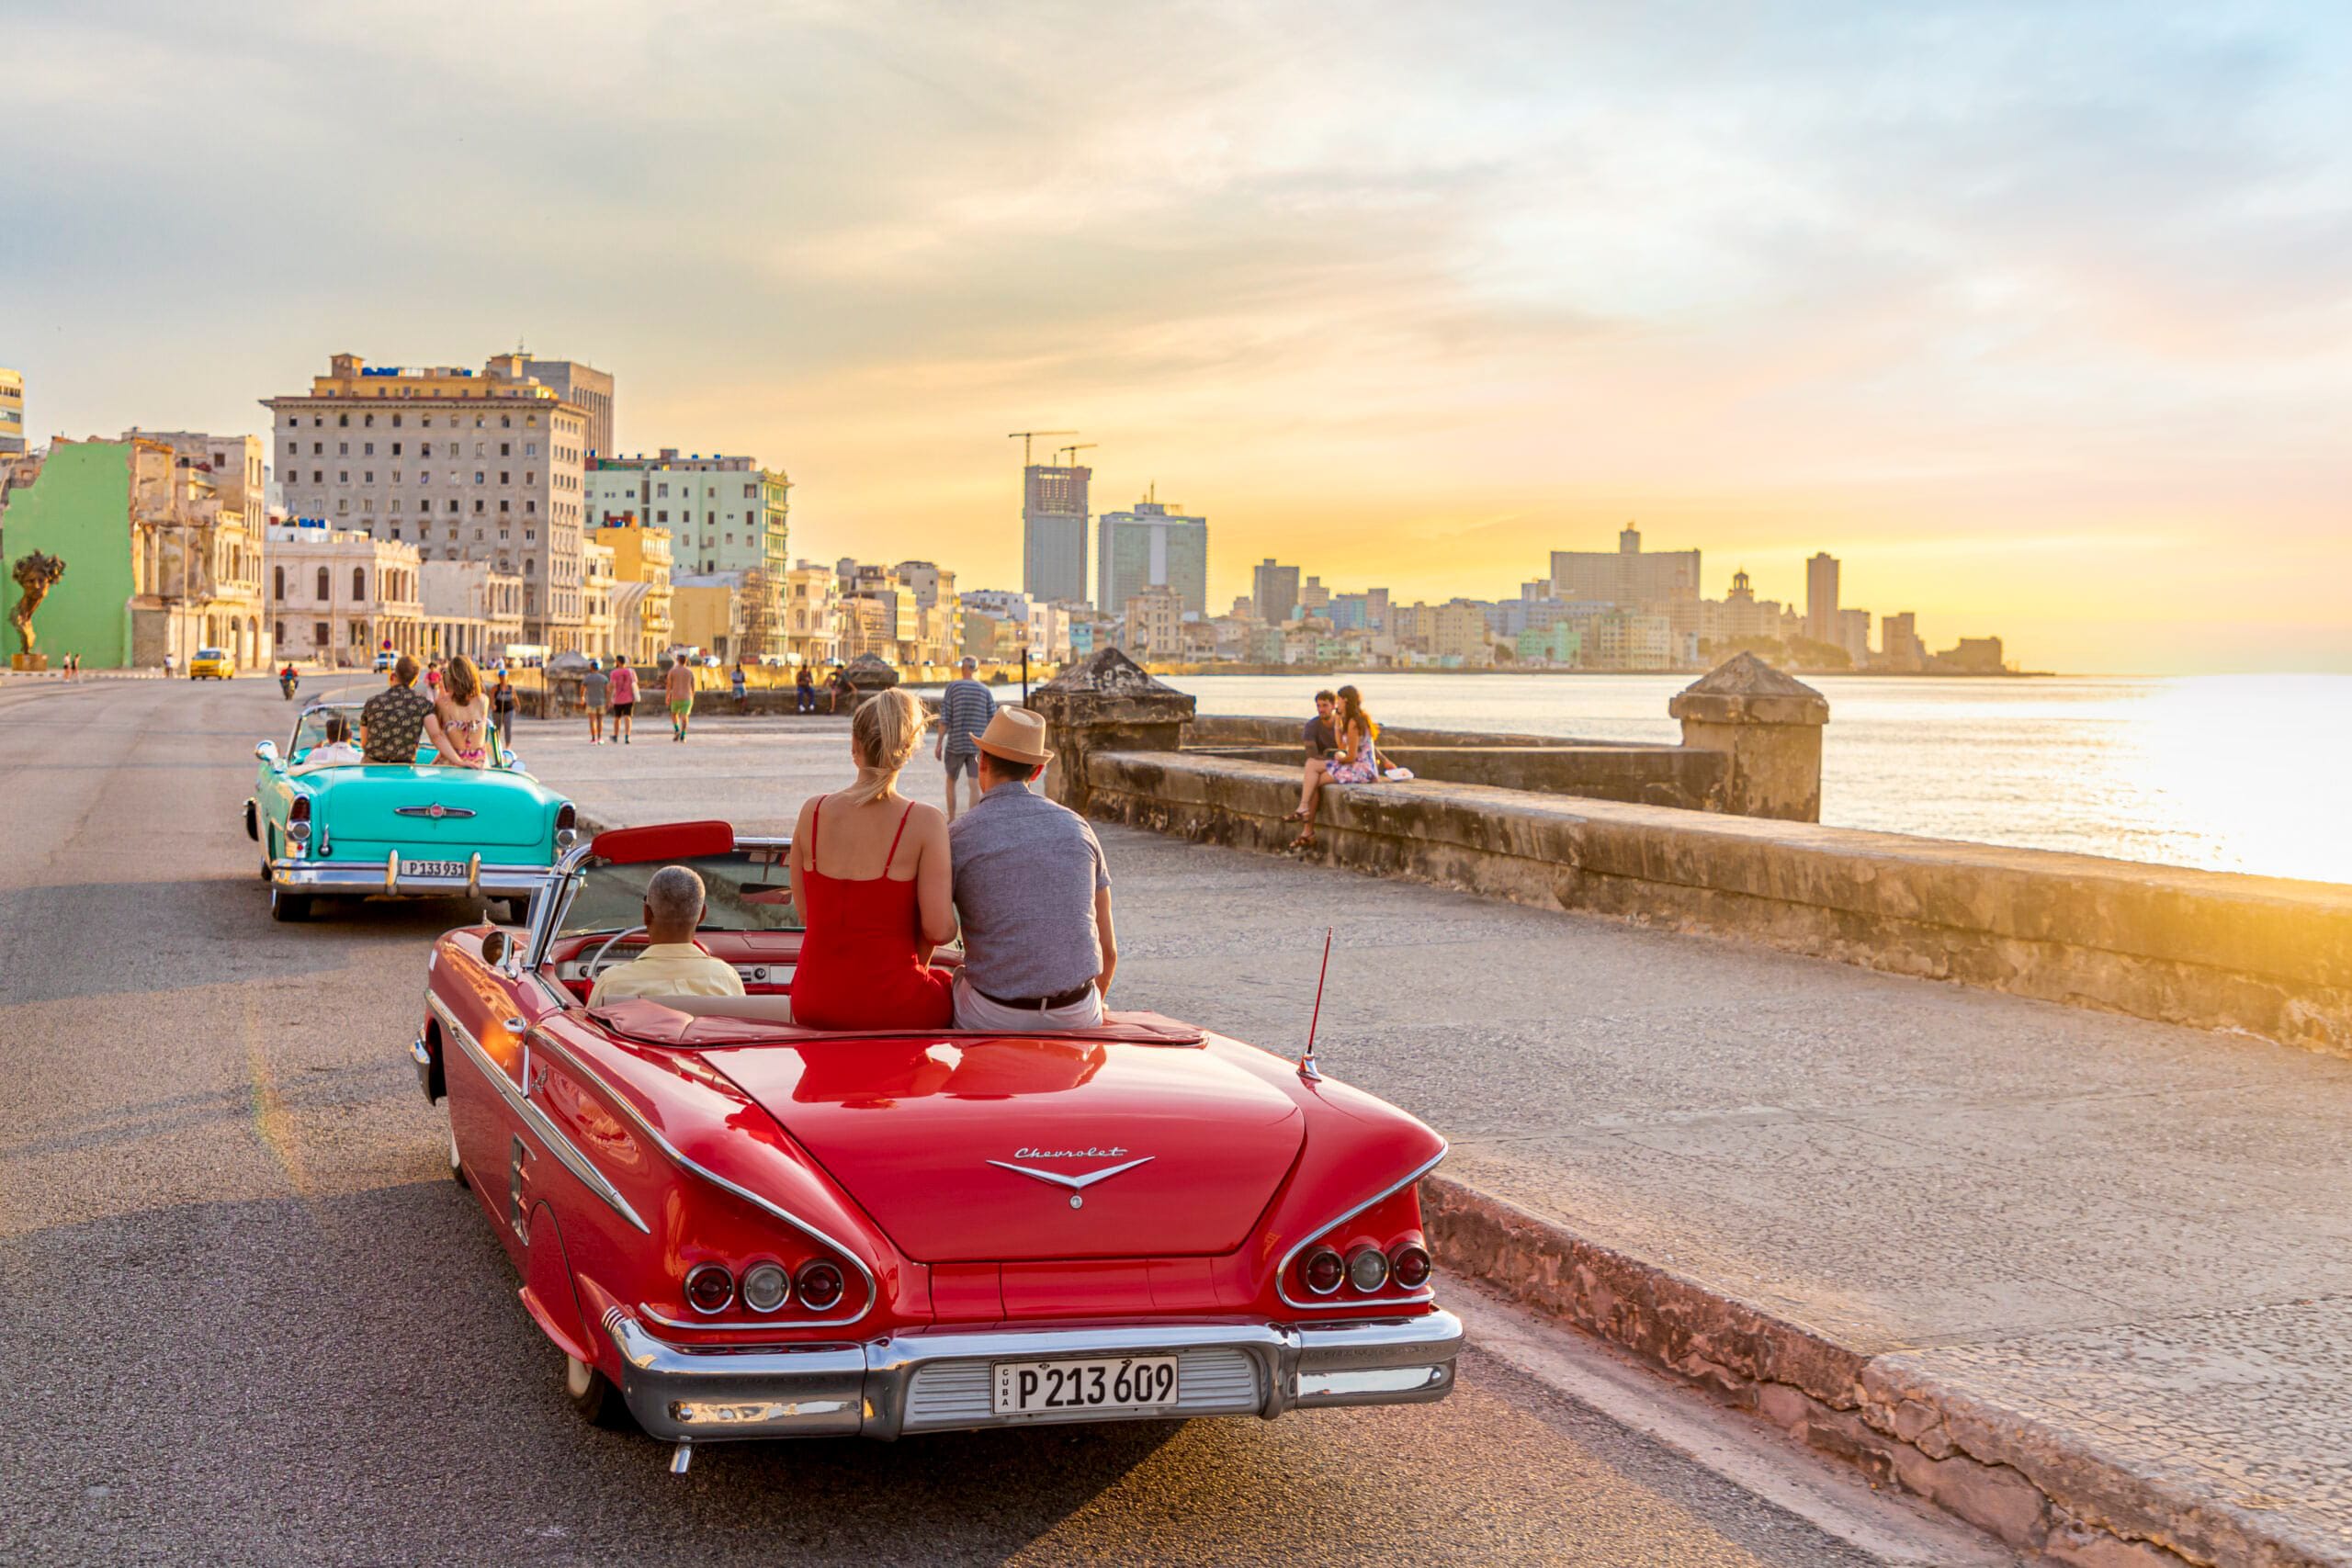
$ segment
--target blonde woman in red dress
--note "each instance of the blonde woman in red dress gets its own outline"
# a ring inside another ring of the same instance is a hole
[[[933,949],[956,934],[946,817],[938,808],[907,800],[896,790],[899,773],[918,748],[928,718],[921,703],[905,691],[890,690],[865,700],[854,716],[850,748],[858,776],[850,787],[805,802],[794,831],[789,867],[794,901],[806,930],[792,984],[792,1010],[795,1022],[827,1030],[945,1029],[954,1023],[951,975],[928,964]]]

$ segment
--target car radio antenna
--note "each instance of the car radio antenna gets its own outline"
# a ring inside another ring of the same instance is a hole
[[[1322,1077],[1316,1062],[1315,1040],[1319,1020],[1319,1010],[1327,976],[1333,929],[1327,926],[1326,942],[1306,1049],[1297,1067],[1299,1077],[1309,1082],[1320,1082]]]

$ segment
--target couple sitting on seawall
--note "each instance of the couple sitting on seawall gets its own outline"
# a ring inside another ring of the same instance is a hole
[[[865,700],[853,718],[850,752],[858,775],[851,786],[804,803],[793,837],[788,867],[794,902],[806,929],[792,984],[793,1021],[820,1030],[973,1029],[1012,1032],[1096,1027],[1117,961],[1107,867],[1096,836],[1083,819],[1029,787],[1049,760],[1041,716],[1024,708],[1000,709],[978,739],[979,800],[951,825],[939,808],[905,800],[897,792],[898,774],[918,748],[928,719],[921,702],[896,689]],[[592,992],[591,1005],[630,996],[741,994],[736,971],[690,945],[704,904],[701,881],[684,867],[665,867],[649,882],[645,914],[649,944],[640,959],[605,972]],[[954,971],[929,964],[933,949],[959,934],[965,961]]]

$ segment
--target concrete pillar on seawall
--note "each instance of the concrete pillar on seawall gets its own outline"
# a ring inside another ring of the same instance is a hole
[[[1820,820],[1823,727],[1828,720],[1829,704],[1819,693],[1744,650],[1672,698],[1668,711],[1681,722],[1684,746],[1728,753],[1731,762],[1721,809],[1731,814],[1808,822]]]

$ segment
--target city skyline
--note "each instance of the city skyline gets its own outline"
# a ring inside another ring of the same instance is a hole
[[[1779,6],[1715,28],[1703,49],[1674,16],[1393,15],[1375,29],[1303,9],[1102,18],[1047,55],[1009,47],[1056,13],[811,12],[796,20],[584,6],[551,42],[541,17],[437,11],[236,12],[163,50],[136,16],[33,3],[12,24],[19,109],[45,127],[40,150],[0,169],[17,227],[0,286],[0,363],[24,373],[32,440],[152,426],[265,433],[257,399],[301,383],[329,351],[397,363],[467,362],[508,344],[575,356],[628,382],[614,446],[756,451],[794,475],[794,555],[937,558],[976,585],[1021,581],[1019,465],[1002,433],[1030,425],[1083,429],[1102,508],[1159,483],[1217,522],[1209,598],[1228,600],[1266,555],[1408,598],[1498,597],[1557,549],[1600,549],[1630,519],[1658,543],[1703,549],[1712,598],[1745,566],[1759,596],[1802,603],[1807,557],[1840,557],[1845,602],[1915,613],[1931,642],[1996,630],[2028,666],[2087,671],[2352,668],[2340,412],[2352,389],[2342,269],[2347,108],[2326,90],[2352,47],[2352,22],[2290,10],[2084,8]],[[164,137],[209,170],[254,168],[262,238],[220,221],[217,195],[140,176]],[[534,127],[536,90],[628,107],[554,140]],[[1043,111],[1066,73],[1170,91],[1096,94],[1076,113]],[[328,69],[371,114],[351,119],[311,90]],[[217,110],[190,124],[173,107],[186,81],[206,81]],[[775,61],[808,62],[807,84],[775,93]]]

